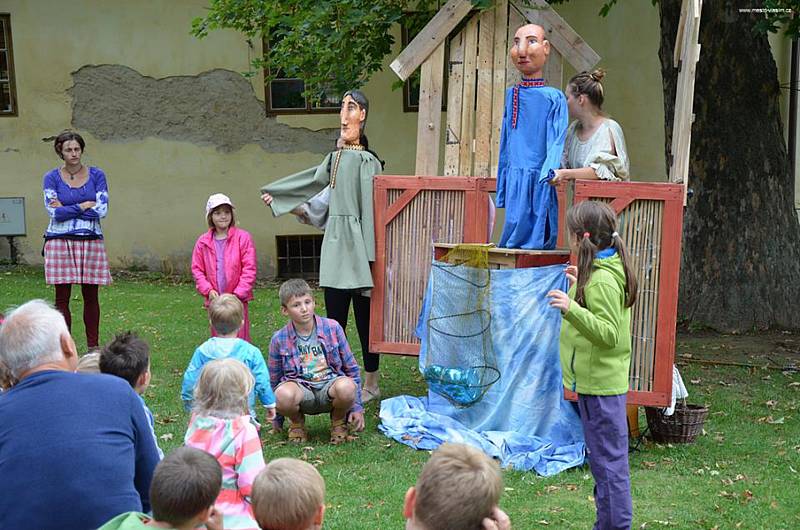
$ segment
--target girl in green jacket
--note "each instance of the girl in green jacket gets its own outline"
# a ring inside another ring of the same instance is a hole
[[[625,245],[617,232],[616,214],[605,202],[585,201],[574,205],[567,213],[571,250],[577,254],[578,267],[568,267],[566,272],[571,284],[568,294],[558,290],[549,291],[550,305],[561,310],[563,319],[560,340],[560,355],[564,386],[578,393],[578,404],[591,470],[595,480],[595,499],[597,514],[595,529],[629,529],[632,521],[626,406],[631,351],[630,310],[636,299],[637,283]]]

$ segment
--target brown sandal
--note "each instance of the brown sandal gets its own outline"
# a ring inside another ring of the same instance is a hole
[[[306,443],[308,440],[308,435],[307,431],[305,427],[305,423],[295,423],[290,420],[289,424],[288,435],[288,441],[295,444]]]
[[[350,435],[348,425],[344,419],[339,420],[332,420],[331,426],[330,441],[331,445],[338,445],[356,439]]]

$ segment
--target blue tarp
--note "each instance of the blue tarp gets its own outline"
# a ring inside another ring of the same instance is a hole
[[[559,312],[547,305],[546,293],[552,289],[566,289],[566,281],[562,265],[535,268],[496,270],[491,271],[492,345],[501,377],[478,403],[468,408],[457,408],[440,395],[430,392],[427,397],[398,396],[384,400],[381,405],[379,429],[388,437],[414,448],[431,450],[446,442],[466,443],[480,448],[489,455],[499,459],[502,466],[522,470],[535,470],[539,475],[550,476],[584,462],[585,448],[582,428],[576,410],[563,397],[558,345],[561,319]],[[417,331],[421,339],[420,371],[424,370],[426,359],[425,351],[428,315],[448,314],[448,306],[458,307],[459,294],[437,288],[436,298],[431,296],[432,285],[437,285],[437,275],[449,274],[433,266]]]

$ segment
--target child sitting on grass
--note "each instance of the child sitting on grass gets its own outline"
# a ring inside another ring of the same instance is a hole
[[[230,358],[210,361],[202,371],[194,393],[193,412],[185,438],[185,445],[206,451],[217,459],[223,469],[222,488],[215,506],[223,515],[225,530],[258,528],[253,515],[250,498],[255,477],[265,466],[261,444],[256,427],[251,423],[248,411],[248,398],[254,386],[253,376],[245,365],[237,360]]]
[[[325,482],[314,466],[301,460],[290,458],[280,458],[270,462],[258,475],[253,486],[253,509],[260,528],[266,530],[318,530],[322,528],[325,509],[324,499],[325,495]]]
[[[282,314],[289,317],[289,323],[273,335],[269,351],[269,366],[270,382],[276,394],[278,413],[289,419],[288,440],[293,443],[306,443],[308,436],[305,426],[305,414],[331,413],[331,433],[330,442],[335,445],[349,440],[348,424],[353,431],[361,431],[364,427],[360,371],[348,344],[344,331],[336,321],[315,315],[315,302],[309,285],[302,279],[292,279],[283,283],[279,290]]]
[[[150,488],[150,496],[152,508],[152,517],[138,512],[128,512],[119,515],[102,526],[99,530],[138,530],[156,527],[179,530],[187,530],[194,529],[203,524],[207,530],[222,530],[222,516],[214,507],[214,502],[219,493],[222,475],[219,463],[210,455],[203,451],[187,447],[182,447],[174,450],[161,461],[155,469]]]
[[[255,410],[255,400],[256,394],[266,409],[266,421],[274,420],[276,401],[270,385],[268,370],[263,356],[260,350],[249,342],[236,337],[243,322],[243,305],[237,297],[231,294],[222,294],[211,301],[208,311],[210,322],[217,335],[209,339],[196,349],[184,374],[181,396],[187,411],[192,409],[192,395],[203,367],[210,361],[215,359],[232,358],[240,361],[248,368],[255,380],[255,384],[248,400],[250,414],[255,424],[259,427]]]
[[[158,440],[155,433],[153,415],[142,397],[149,385],[151,378],[149,345],[135,334],[129,331],[116,335],[112,341],[101,350],[99,357],[99,369],[101,373],[113,375],[126,380],[138,395],[145,412],[160,460],[164,455],[158,444]]]
[[[469,529],[500,530],[510,530],[511,524],[507,515],[497,506],[503,487],[498,464],[479,450],[464,444],[445,443],[435,450],[423,468],[415,486],[408,489],[405,496],[403,514],[407,521],[405,530],[465,530]]]

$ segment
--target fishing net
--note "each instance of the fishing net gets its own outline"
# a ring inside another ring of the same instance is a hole
[[[431,277],[431,309],[427,324],[426,351],[423,375],[432,391],[444,397],[457,407],[468,407],[478,402],[500,376],[493,350],[491,332],[489,246],[463,244],[454,248],[440,261],[434,262]]]

